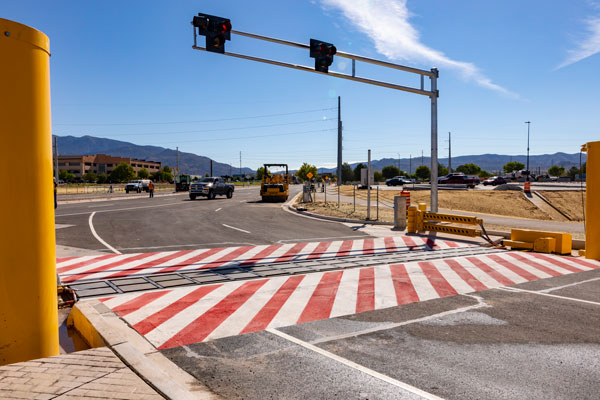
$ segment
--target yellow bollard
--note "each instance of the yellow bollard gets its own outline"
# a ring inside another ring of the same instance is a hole
[[[59,354],[58,336],[57,291],[55,260],[55,242],[50,102],[49,41],[46,35],[30,27],[4,19],[0,19],[0,125],[3,141],[0,151],[0,179],[2,186],[0,197],[0,216],[2,223],[0,234],[0,365],[55,355]],[[18,177],[13,176],[16,167],[19,172]]]
[[[600,201],[600,141],[589,142],[582,147],[582,151],[587,152],[586,181],[586,206],[585,213],[586,223],[585,258],[591,259],[600,260],[600,213],[598,210],[598,205]]]

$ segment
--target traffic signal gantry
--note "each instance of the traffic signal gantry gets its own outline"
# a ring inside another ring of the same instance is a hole
[[[333,56],[336,54],[337,50],[333,44],[314,39],[310,39],[310,57],[315,59],[315,71],[323,72],[328,74],[328,67],[332,64],[333,60]]]
[[[198,34],[206,37],[206,50],[212,52],[224,54],[225,52],[225,41],[230,40],[232,27],[229,19],[200,13],[196,16],[194,16],[192,23],[194,27],[198,29]]]

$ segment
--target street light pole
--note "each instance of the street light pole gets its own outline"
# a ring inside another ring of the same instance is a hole
[[[527,181],[530,181],[529,161],[530,141],[530,121],[528,121],[524,122],[528,125],[527,147]]]

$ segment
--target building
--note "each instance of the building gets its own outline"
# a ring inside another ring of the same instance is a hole
[[[66,171],[73,174],[80,179],[86,172],[92,172],[99,175],[104,174],[109,175],[116,166],[123,162],[133,167],[135,174],[144,167],[150,174],[157,172],[161,169],[161,162],[142,160],[120,157],[111,156],[103,154],[98,154],[94,155],[58,155],[58,169]]]

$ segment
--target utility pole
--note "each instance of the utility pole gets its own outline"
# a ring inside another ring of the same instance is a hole
[[[338,209],[340,206],[340,185],[342,181],[342,132],[341,109],[341,96],[338,96],[338,139],[337,170],[337,176],[338,198]]]
[[[448,168],[448,172],[450,173],[452,172],[451,163],[451,132],[449,132],[448,134],[449,140],[448,138],[449,146],[449,155]]]
[[[54,136],[54,153],[55,175],[55,179],[57,185],[59,180],[58,160],[57,140],[57,138],[58,137]]]
[[[179,151],[177,146],[176,148],[176,176],[180,175],[179,174]]]
[[[370,197],[370,193],[371,187],[370,189],[371,181],[370,183],[371,169],[371,151],[369,148],[368,153],[368,158],[367,179],[367,215],[366,220],[370,220],[370,210],[371,204]]]
[[[240,151],[240,162],[239,173],[241,176],[242,172],[242,151]]]
[[[527,181],[531,180],[530,179],[529,165],[529,161],[530,141],[529,142],[530,134],[530,121],[529,121],[524,122],[528,125],[527,145],[527,168],[526,166],[527,174]]]
[[[214,160],[210,159],[210,175],[212,178],[213,174],[213,161]]]
[[[398,158],[397,165],[396,165],[399,170],[400,168],[400,153],[397,153]]]
[[[424,165],[424,161],[423,150],[422,150],[421,165]]]

